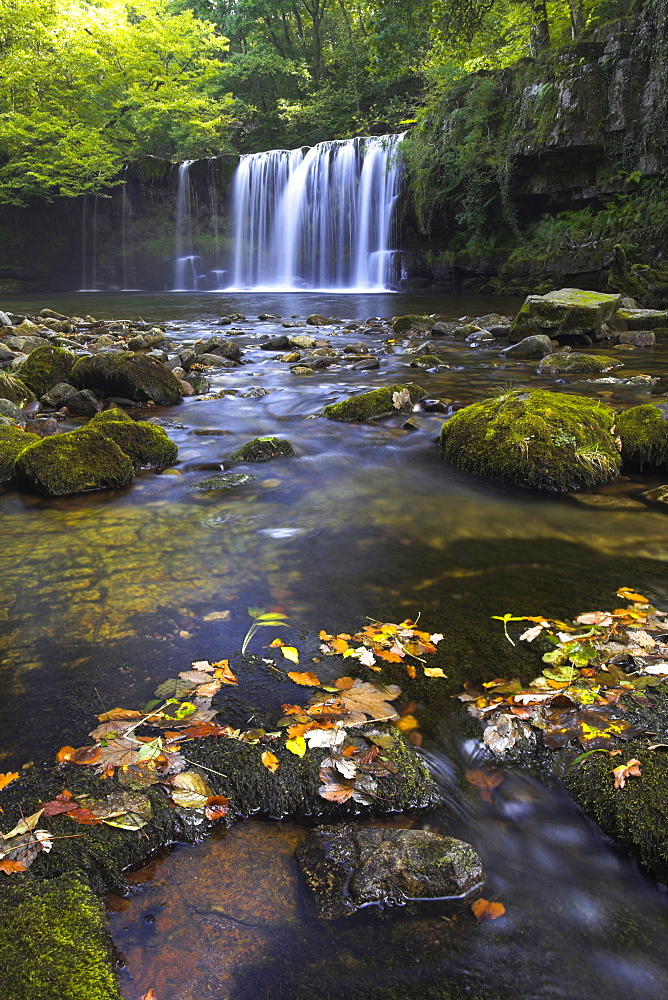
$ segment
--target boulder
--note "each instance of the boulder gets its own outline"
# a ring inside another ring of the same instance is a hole
[[[79,391],[74,386],[67,382],[59,382],[42,395],[39,401],[46,406],[58,409],[67,404],[67,400],[72,397]]]
[[[540,334],[527,337],[519,341],[504,349],[502,353],[506,356],[523,360],[538,360],[552,353],[553,349],[552,342],[548,336],[543,334]]]
[[[21,337],[26,337],[39,336],[43,330],[43,327],[24,317],[20,323],[15,327],[15,335]]]
[[[623,329],[630,331],[663,331],[660,339],[668,339],[668,310],[643,309],[639,308],[631,309],[621,307],[615,315],[614,319],[615,325],[623,325]]]
[[[439,358],[433,355],[421,355],[410,361],[410,366],[413,367],[427,369],[432,369],[444,365],[444,362]]]
[[[23,450],[40,439],[37,434],[28,433],[22,429],[14,426],[0,426],[0,482],[8,482],[13,479],[16,460]]]
[[[393,384],[358,395],[327,406],[323,409],[323,415],[328,419],[347,422],[362,422],[391,415],[401,411],[402,406],[395,406],[395,398],[405,390],[413,404],[425,398],[427,394],[422,388],[412,382],[405,384]]]
[[[528,336],[543,333],[554,339],[594,334],[615,314],[621,302],[621,294],[607,294],[570,288],[565,288],[542,295],[531,295],[526,298],[512,324],[508,333],[513,344]]]
[[[433,330],[433,322],[431,317],[411,314],[393,317],[391,323],[391,328],[394,333],[403,333],[412,330]]]
[[[78,359],[71,372],[71,380],[79,388],[91,389],[104,395],[127,398],[139,402],[152,401],[159,404],[170,405],[180,402],[183,395],[183,389],[178,379],[160,362],[153,358],[140,354],[125,354],[114,350]]]
[[[663,470],[668,469],[668,402],[658,404],[648,404],[632,407],[618,415],[616,422],[616,428],[622,443],[622,460],[626,466],[641,469],[645,468]]]
[[[42,396],[55,385],[66,380],[69,376],[76,361],[76,356],[69,351],[49,345],[34,349],[19,369],[19,376],[22,382],[27,385],[38,398]]]
[[[260,348],[266,350],[279,351],[283,351],[289,348],[290,344],[290,341],[286,335],[278,335],[259,344]]]
[[[35,397],[31,390],[18,378],[5,372],[0,371],[0,399],[6,399],[21,407],[31,402],[35,402]]]
[[[194,344],[193,349],[197,355],[216,355],[234,361],[238,361],[242,355],[241,349],[234,341],[214,335],[207,339]]]
[[[53,496],[67,495],[80,492],[127,485],[134,478],[134,468],[130,457],[112,440],[96,430],[86,427],[77,430],[45,438],[29,446],[20,453],[15,466],[16,475],[20,484]]]
[[[249,441],[231,454],[231,459],[235,461],[258,462],[264,462],[276,457],[293,457],[295,453],[294,449],[289,441],[272,437],[259,437]]]
[[[26,416],[20,407],[8,400],[0,398],[0,415],[10,420],[13,424],[24,428],[26,421]]]
[[[400,906],[413,901],[471,902],[480,895],[484,877],[482,861],[472,846],[460,840],[421,830],[370,828],[341,825],[319,827],[312,831],[305,843],[298,848],[297,855],[304,877],[313,896],[320,916],[330,919],[349,916],[366,907]]]
[[[611,408],[601,403],[574,395],[538,390],[518,389],[510,390],[457,411],[442,427],[440,445],[444,458],[465,472],[525,487],[555,491],[570,491],[613,480],[619,473],[622,462],[613,433],[616,415]]]
[[[577,352],[561,351],[544,356],[537,368],[539,374],[584,373],[600,373],[612,370],[623,366],[623,362],[606,355],[590,355]]]
[[[168,436],[163,428],[152,423],[134,421],[126,414],[118,408],[103,411],[92,418],[87,425],[87,429],[93,429],[113,441],[131,458],[135,471],[143,469],[161,468],[173,463],[178,458],[178,447]]]
[[[154,328],[146,332],[135,335],[128,340],[127,345],[131,351],[138,351],[149,350],[157,345],[162,343],[165,339],[165,332],[158,328]]]

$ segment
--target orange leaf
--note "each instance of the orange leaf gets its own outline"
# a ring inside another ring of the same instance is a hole
[[[93,765],[98,762],[102,754],[101,748],[96,745],[76,749],[72,747],[64,747],[59,750],[56,756],[57,763],[64,762],[81,765]]]
[[[331,641],[334,637],[326,632],[325,630],[321,630],[318,634],[318,636],[321,640],[326,641]]]
[[[0,871],[8,875],[9,875],[27,870],[21,862],[6,859],[0,861]]]
[[[19,772],[8,772],[6,773],[0,773],[0,790],[4,788],[14,780],[19,777]]]
[[[349,648],[348,643],[346,640],[339,636],[337,636],[332,640],[331,645],[335,653],[343,653]]]
[[[215,821],[224,818],[229,811],[229,799],[224,796],[210,796],[207,800],[204,810],[206,818],[211,821]]]
[[[103,823],[102,819],[86,808],[76,806],[73,810],[67,812],[68,817],[80,824],[87,825],[97,825]]]
[[[320,728],[318,723],[314,721],[306,724],[297,724],[287,727],[286,732],[290,739],[294,739],[302,735],[308,731],[315,728]]]
[[[353,687],[354,683],[354,679],[348,676],[343,676],[334,681],[334,686],[340,690],[348,690]]]
[[[381,650],[374,650],[375,654],[381,659],[387,662],[401,663],[403,658],[396,654],[389,651],[380,649]]]
[[[283,704],[282,708],[284,715],[302,715],[305,711],[304,707],[291,704]]]
[[[650,603],[646,597],[635,592],[630,588],[623,587],[618,589],[616,595],[631,602],[636,603],[645,604]]]
[[[487,900],[480,898],[470,906],[473,912],[479,921],[490,919],[496,919],[506,913],[505,906],[501,903]]]
[[[406,671],[409,677],[409,678],[413,679],[417,676],[417,672],[415,667],[409,663],[405,664]]]
[[[625,765],[621,765],[611,771],[615,777],[615,789],[622,788],[625,786],[625,780],[631,776],[641,776],[640,761],[635,758],[631,758]]]
[[[419,728],[420,724],[416,717],[412,715],[406,715],[395,722],[395,725],[403,732],[408,732],[411,730]]]
[[[115,708],[96,717],[101,722],[135,719],[143,717],[141,712],[119,708]]]
[[[154,990],[151,988],[144,994],[142,996],[139,1000],[158,1000]]]
[[[307,686],[311,687],[316,686],[320,686],[320,680],[314,673],[306,671],[304,672],[296,672],[288,672],[287,676],[296,683],[303,686]]]
[[[276,772],[279,767],[279,761],[277,757],[269,751],[262,752],[261,758],[263,765],[272,772]]]
[[[269,645],[270,648],[279,647],[285,645],[284,641],[279,638],[275,638]]]
[[[237,678],[231,670],[229,666],[229,659],[225,659],[212,664],[216,669],[214,671],[214,677],[224,683],[233,684],[237,684]]]
[[[75,752],[75,748],[68,746],[63,746],[57,753],[55,758],[57,763],[69,762],[71,755]]]
[[[466,771],[466,779],[472,784],[478,788],[482,799],[489,802],[492,802],[491,791],[503,781],[504,775],[502,771],[497,769],[471,769]]]

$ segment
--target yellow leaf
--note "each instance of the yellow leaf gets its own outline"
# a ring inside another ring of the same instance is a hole
[[[283,647],[285,644],[282,639],[278,638],[276,638],[269,644],[270,648],[281,647]]]
[[[626,600],[636,603],[645,604],[650,603],[646,597],[635,592],[630,588],[623,587],[618,589],[616,595]]]
[[[416,717],[412,715],[407,715],[397,720],[395,724],[400,731],[405,732],[419,728],[420,724]]]
[[[9,772],[7,773],[0,773],[0,790],[19,777],[19,772]]]
[[[447,678],[447,676],[442,669],[437,667],[433,668],[424,667],[424,672],[425,676],[435,678]]]
[[[272,772],[276,772],[279,767],[279,760],[273,753],[266,751],[262,753],[261,758],[263,765]]]
[[[304,672],[288,672],[287,676],[297,684],[304,686],[314,687],[320,686],[320,680],[314,673],[306,671]]]
[[[286,748],[292,753],[300,757],[303,757],[307,748],[306,742],[302,735],[286,741]]]
[[[298,651],[295,647],[289,646],[281,646],[281,652],[283,656],[296,664],[299,663],[299,655]]]

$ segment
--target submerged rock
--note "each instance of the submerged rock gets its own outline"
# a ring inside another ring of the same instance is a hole
[[[231,454],[231,459],[235,461],[264,462],[276,457],[292,457],[296,454],[291,443],[284,439],[269,436],[255,438],[249,441]]]
[[[178,379],[159,361],[146,355],[138,354],[125,354],[114,350],[78,359],[71,372],[71,379],[78,388],[88,388],[108,396],[122,397],[141,402],[152,401],[159,404],[170,405],[180,402],[183,395],[183,389]]]
[[[439,358],[433,355],[421,355],[410,361],[410,366],[418,368],[429,369],[435,368],[440,366],[444,366],[444,362]]]
[[[31,445],[20,453],[15,466],[16,475],[20,484],[54,496],[66,495],[87,491],[127,485],[133,479],[135,471],[130,457],[112,440],[95,430],[87,427],[45,438]]]
[[[615,412],[604,404],[577,396],[546,391],[514,389],[461,409],[442,426],[440,445],[444,458],[466,472],[521,486],[554,491],[570,491],[610,481],[620,473],[621,459],[612,431],[616,418]]]
[[[668,403],[648,404],[633,407],[618,415],[616,425],[622,444],[622,458],[624,463],[639,469],[650,468],[662,470],[668,468]]]
[[[36,396],[40,397],[57,384],[66,380],[70,374],[77,359],[73,352],[49,345],[40,347],[33,351],[19,369],[20,380],[29,387]]]
[[[306,842],[298,849],[297,856],[305,878],[321,916],[330,919],[352,915],[360,909],[371,906],[395,906],[418,900],[471,901],[479,896],[484,879],[482,861],[472,846],[460,840],[421,830],[366,828],[343,825],[320,827],[311,832]]]
[[[550,335],[553,339],[594,334],[614,315],[621,302],[621,294],[607,294],[571,288],[565,288],[542,295],[531,295],[526,298],[510,328],[509,335],[512,342],[518,342],[530,335],[545,333]]]
[[[400,402],[399,397],[404,389],[413,404],[425,398],[428,394],[423,389],[414,383],[394,384],[370,391],[327,406],[323,409],[323,415],[328,419],[347,422],[364,422],[369,420],[391,415],[401,411],[403,405],[395,406],[395,401]]]
[[[223,473],[223,474],[210,477],[197,483],[193,488],[197,490],[206,491],[214,491],[234,488],[242,486],[255,480],[256,476],[239,473]]]
[[[541,374],[606,372],[623,366],[623,362],[606,355],[590,355],[577,352],[561,351],[543,357],[536,370]]]

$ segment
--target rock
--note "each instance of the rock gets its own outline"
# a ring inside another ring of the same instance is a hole
[[[59,382],[63,382],[68,378],[77,359],[70,351],[51,345],[38,348],[32,351],[19,370],[19,375],[22,382],[28,386],[37,397],[43,396],[46,392]]]
[[[189,383],[195,394],[205,394],[209,392],[211,387],[211,384],[208,379],[201,375],[193,374],[186,377],[185,381]]]
[[[403,333],[414,329],[421,330],[433,330],[433,322],[429,316],[423,316],[411,314],[393,317],[391,323],[391,328],[394,333]]]
[[[624,464],[632,468],[646,468],[662,470],[668,468],[668,403],[634,406],[619,414],[616,423],[616,428],[622,443],[622,457]]]
[[[184,393],[181,384],[162,363],[145,355],[137,354],[126,354],[111,351],[79,359],[74,366],[71,373],[71,380],[79,388],[87,388],[108,396],[120,396],[140,402],[152,401],[160,404],[169,405],[179,403]]]
[[[43,327],[24,317],[19,325],[15,327],[15,336],[20,337],[39,337],[43,329]]]
[[[197,359],[197,362],[208,367],[223,368],[228,369],[237,367],[237,363],[221,355],[207,353],[199,355]]]
[[[323,326],[332,325],[332,320],[322,315],[317,314],[313,314],[308,316],[306,321],[308,325],[317,326]]]
[[[472,334],[476,334],[481,332],[481,328],[472,322],[460,325],[456,325],[453,329],[450,334],[454,339],[465,340]]]
[[[0,415],[10,420],[13,424],[21,427],[25,427],[26,417],[21,408],[12,402],[8,400],[0,398]]]
[[[281,363],[293,364],[299,361],[301,357],[300,352],[292,352],[286,355],[285,355],[279,359]]]
[[[131,459],[111,440],[95,430],[86,427],[77,430],[45,438],[23,450],[17,460],[15,468],[17,480],[21,484],[53,496],[67,495],[80,492],[127,485],[135,475]]]
[[[668,504],[668,485],[663,485],[641,493],[640,496],[646,501],[650,503]]]
[[[42,337],[34,336],[9,336],[4,339],[4,344],[8,347],[20,353],[27,354],[40,347],[49,346],[49,341]]]
[[[617,416],[611,408],[601,403],[574,395],[538,390],[513,389],[459,410],[442,427],[440,445],[444,458],[468,473],[525,487],[556,491],[571,491],[612,480],[620,473],[621,459],[612,431]]]
[[[180,383],[184,397],[190,397],[195,395],[195,391],[190,383],[180,379]]]
[[[213,335],[206,340],[195,343],[193,349],[197,355],[216,355],[234,361],[238,361],[242,355],[241,349],[234,341]]]
[[[315,901],[320,916],[329,919],[351,916],[362,908],[373,906],[402,906],[409,902],[442,899],[464,903],[472,901],[480,895],[484,877],[482,861],[472,846],[460,840],[421,830],[365,828],[348,825],[318,827],[312,831],[305,843],[298,848],[297,855],[302,872]]]
[[[181,351],[178,359],[182,367],[187,371],[188,371],[190,367],[198,361],[198,356],[194,350],[186,349]]]
[[[302,336],[293,336],[289,338],[289,347],[299,349],[312,349],[316,347],[317,343],[316,338],[308,335]]]
[[[282,317],[274,314],[260,313],[257,318],[261,321],[265,321],[279,319]]]
[[[136,351],[149,350],[165,340],[165,332],[158,328],[153,328],[150,331],[136,335],[130,338],[127,343],[128,348],[132,351]]]
[[[465,338],[467,342],[472,344],[491,343],[494,341],[494,336],[489,330],[485,329],[479,330],[471,333]]]
[[[258,462],[264,462],[276,457],[294,457],[295,453],[293,446],[289,441],[273,437],[259,437],[249,441],[231,454],[231,459],[235,461]]]
[[[562,351],[545,356],[538,365],[537,372],[543,374],[605,372],[623,366],[623,362],[606,355],[591,355],[567,351]]]
[[[40,440],[39,436],[16,427],[8,426],[0,426],[0,482],[10,482],[14,477],[15,464],[19,455],[30,445]]]
[[[67,404],[67,400],[79,391],[74,386],[67,382],[59,382],[42,395],[40,400],[45,406],[57,409]]]
[[[620,308],[614,318],[615,323],[623,326],[622,330],[631,331],[664,331],[660,336],[662,340],[668,338],[668,310],[640,309]]]
[[[35,402],[35,396],[27,386],[18,378],[5,372],[0,371],[0,399],[6,399],[21,407],[30,402]]]
[[[127,455],[131,458],[135,472],[144,469],[161,468],[172,464],[178,458],[178,447],[168,436],[162,427],[144,422],[135,422],[119,409],[110,409],[100,413],[89,421],[87,429],[93,429],[113,441]]]
[[[13,325],[11,320],[7,313],[1,310],[0,311],[0,327],[10,327]]]
[[[443,364],[442,360],[433,355],[421,355],[410,361],[410,366],[418,368],[429,369],[437,368]]]
[[[343,347],[343,353],[345,354],[366,355],[368,350],[367,346],[361,342],[357,342],[348,344]]]
[[[323,409],[323,416],[329,419],[347,422],[362,422],[387,416],[400,412],[400,408],[395,407],[393,398],[404,390],[410,397],[411,403],[416,403],[426,397],[427,393],[420,387],[414,383],[393,384],[358,395],[327,406]]]
[[[287,350],[290,346],[290,339],[285,335],[279,335],[269,339],[259,344],[260,348],[264,350],[281,351]]]
[[[104,334],[95,338],[95,346],[99,348],[105,348],[117,346],[120,337],[109,334]]]
[[[303,365],[298,365],[289,369],[293,375],[301,376],[305,376],[314,374],[314,369]]]
[[[0,363],[14,360],[17,356],[17,352],[12,350],[4,344],[5,343],[0,342]]]
[[[268,390],[261,386],[252,386],[247,390],[241,394],[241,398],[262,398],[270,393],[273,390]]]
[[[526,298],[510,328],[509,335],[512,342],[518,342],[528,336],[544,332],[555,339],[566,336],[571,337],[596,333],[616,312],[621,302],[621,294],[606,294],[570,288],[565,288],[542,295],[531,295]]]
[[[62,405],[66,406],[70,413],[77,416],[93,416],[99,412],[102,408],[102,404],[96,395],[91,390],[85,389],[76,391],[60,404],[59,409]]]
[[[186,371],[182,368],[178,366],[172,367],[168,366],[174,375],[179,381],[183,381],[186,376]]]
[[[457,322],[448,322],[438,321],[432,325],[430,332],[432,336],[450,336],[455,328],[459,325]]]
[[[380,362],[378,358],[372,357],[373,358],[363,359],[356,362],[350,366],[350,370],[357,371],[374,370],[380,368]]]
[[[49,437],[60,432],[58,421],[52,417],[38,417],[36,418],[27,420],[25,428],[26,431],[41,438]]]
[[[634,298],[643,306],[654,308],[664,308],[668,303],[668,268],[661,269],[635,263],[629,268],[625,252],[621,246],[617,245],[614,249],[613,257],[610,263],[609,279],[608,284],[609,289]]]
[[[552,342],[548,336],[540,334],[527,337],[519,341],[504,349],[502,353],[506,356],[525,360],[540,359],[552,353],[553,349]]]
[[[68,317],[56,311],[49,308],[43,308],[39,313],[39,317],[43,319],[46,318],[62,321],[67,321]]]
[[[223,490],[240,487],[257,479],[259,477],[240,473],[223,473],[223,474],[210,477],[197,483],[193,488],[200,491],[212,491]]]
[[[619,334],[619,343],[641,348],[652,347],[656,345],[656,334],[650,330],[629,330]]]

